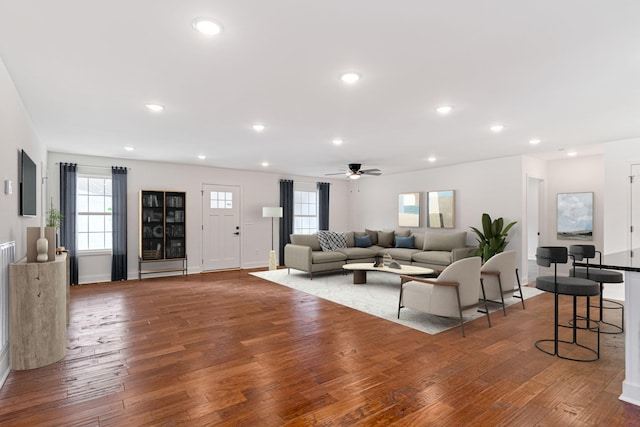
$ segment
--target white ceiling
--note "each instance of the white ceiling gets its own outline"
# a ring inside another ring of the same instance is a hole
[[[380,168],[386,174],[476,160],[522,154],[550,158],[575,150],[580,155],[597,153],[603,142],[640,136],[640,0],[405,0],[401,1],[363,0],[230,0],[226,1],[124,0],[0,0],[0,54],[32,119],[36,132],[50,151],[262,170],[261,162],[269,161],[268,171],[316,176],[339,171],[351,162],[363,163],[363,168]],[[225,32],[214,38],[205,38],[191,27],[191,21],[198,16],[212,17],[223,24]],[[345,71],[358,71],[363,77],[356,85],[346,86],[338,77]],[[143,105],[153,102],[167,106],[161,114],[150,113]],[[444,103],[456,108],[449,116],[441,116],[433,110]],[[268,126],[262,134],[255,133],[250,126],[258,121]],[[498,121],[506,126],[500,135],[487,128]],[[543,140],[537,147],[527,143],[533,137]],[[345,142],[337,148],[331,141],[338,136]],[[124,152],[124,145],[136,147],[134,152]],[[434,164],[425,160],[430,156],[438,157]]]

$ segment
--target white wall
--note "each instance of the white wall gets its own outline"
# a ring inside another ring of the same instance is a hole
[[[630,188],[629,177],[631,173],[631,164],[640,164],[640,138],[634,138],[605,144],[604,165],[604,186],[606,202],[605,207],[605,220],[604,253],[612,253],[631,249],[629,228],[631,223],[630,218]],[[633,185],[640,185],[639,182]]]
[[[201,192],[202,184],[235,185],[241,188],[241,268],[263,267],[268,265],[268,255],[271,248],[271,219],[262,217],[262,206],[279,206],[279,179],[292,179],[296,181],[315,182],[320,179],[297,176],[284,176],[272,173],[245,171],[199,166],[73,155],[53,152],[49,154],[49,172],[50,178],[49,193],[53,196],[55,205],[59,206],[59,162],[78,163],[80,172],[110,174],[109,166],[122,166],[130,168],[128,172],[128,278],[137,278],[137,262],[139,233],[138,216],[139,190],[171,190],[187,192],[187,248],[189,273],[201,272],[202,258],[202,203]],[[322,182],[331,182],[330,195],[330,227],[335,230],[348,228],[348,185],[345,179],[327,180]],[[79,282],[84,283],[110,280],[110,255],[86,255],[79,260]],[[274,228],[274,243],[278,245],[278,221]],[[82,166],[103,166],[106,168],[84,168]]]
[[[30,118],[23,105],[3,62],[0,59],[0,203],[0,242],[16,241],[16,259],[20,259],[26,256],[26,227],[40,226],[40,217],[28,218],[19,216],[19,160],[20,150],[24,149],[32,160],[36,163],[38,171],[38,182],[42,182],[40,164],[47,161],[46,149],[39,141],[32,126]],[[4,194],[4,180],[12,180],[13,194],[9,195]],[[42,186],[38,184],[38,213],[40,210],[41,190]]]
[[[524,196],[522,200],[522,205],[523,218],[522,223],[523,237],[521,249],[522,255],[522,270],[521,278],[529,278],[528,265],[527,261],[530,257],[533,250],[534,255],[536,247],[544,243],[546,232],[546,225],[548,222],[548,209],[545,195],[547,191],[547,162],[533,157],[523,156],[522,161],[523,172],[522,175],[522,185]],[[531,179],[536,181],[535,190],[535,194],[530,194],[533,188],[530,184]],[[538,237],[529,234],[537,232],[541,233]]]
[[[573,244],[594,244],[599,251],[603,248],[604,234],[605,203],[604,180],[604,159],[602,155],[562,159],[547,162],[547,192],[546,196],[547,204],[547,228],[541,244],[555,246],[569,246]],[[593,241],[567,240],[557,240],[557,193],[594,192],[593,237]],[[568,265],[558,269],[564,272],[568,271]]]
[[[510,231],[508,249],[514,249],[521,252],[522,240],[522,208],[524,191],[522,185],[522,166],[521,157],[517,156],[483,161],[392,175],[384,175],[377,177],[366,177],[351,183],[350,214],[350,226],[351,230],[378,229],[398,229],[397,221],[398,213],[398,194],[405,192],[421,192],[423,201],[421,211],[426,213],[426,191],[455,190],[455,231],[468,231],[467,238],[468,245],[476,245],[475,234],[469,229],[470,225],[481,229],[481,215],[486,212],[493,218],[504,217],[505,223],[519,221]],[[423,215],[420,230],[426,230],[425,216]]]
[[[26,227],[40,226],[40,217],[28,218],[19,216],[19,161],[20,150],[24,149],[32,160],[36,163],[38,171],[38,182],[41,182],[41,163],[46,161],[46,150],[39,141],[33,129],[30,118],[24,107],[12,81],[1,59],[0,60],[0,228],[0,243],[15,241],[15,253],[16,261],[26,257]],[[0,349],[0,388],[9,372],[9,344]],[[4,193],[4,180],[12,180],[13,193],[9,195]],[[2,312],[1,324],[6,325],[9,321],[9,314]],[[37,185],[38,197],[38,211],[40,213],[41,185]]]

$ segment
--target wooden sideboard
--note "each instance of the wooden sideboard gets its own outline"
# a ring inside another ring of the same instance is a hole
[[[58,361],[66,355],[69,292],[68,277],[67,254],[63,253],[56,256],[54,261],[40,263],[23,261],[9,265],[10,328],[10,369],[21,370],[38,368]]]

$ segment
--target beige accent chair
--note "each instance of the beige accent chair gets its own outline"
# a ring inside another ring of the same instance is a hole
[[[463,313],[470,314],[471,310],[484,304],[485,313],[490,327],[491,322],[485,298],[477,298],[483,287],[480,276],[481,262],[481,257],[471,257],[456,261],[444,269],[436,279],[425,279],[407,276],[401,276],[403,282],[400,292],[398,311],[398,318],[400,318],[400,310],[404,307],[438,316],[449,317],[459,317],[461,326],[462,336],[465,337]]]
[[[522,304],[522,308],[525,309],[525,305],[520,282],[516,265],[516,251],[506,251],[494,255],[481,267],[481,277],[483,281],[485,296],[488,302],[498,303],[502,305],[504,316],[506,316],[506,309],[504,301],[504,295],[513,296],[520,299]],[[519,292],[519,296],[516,292]]]

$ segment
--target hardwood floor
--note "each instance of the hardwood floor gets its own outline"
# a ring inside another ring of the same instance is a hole
[[[619,426],[640,425],[640,408],[618,400],[624,375],[624,338],[620,335],[602,335],[601,360],[594,363],[570,362],[546,355],[533,347],[536,339],[552,337],[553,299],[547,293],[526,301],[526,311],[518,303],[508,308],[508,318],[497,312],[492,315],[493,327],[488,329],[484,317],[468,323],[466,339],[457,328],[432,336],[249,275],[246,270],[167,278],[73,287],[71,291],[71,318],[67,356],[61,361],[37,370],[11,372],[0,394],[0,424],[5,425],[51,426],[208,425],[402,425],[570,426],[603,425]],[[569,299],[561,304],[569,314]],[[596,334],[584,333],[592,340]]]

